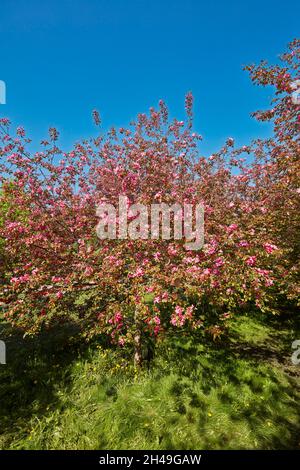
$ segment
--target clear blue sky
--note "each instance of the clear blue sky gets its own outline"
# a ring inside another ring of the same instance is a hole
[[[7,105],[0,105],[0,115],[10,117],[15,123],[24,125],[35,139],[43,139],[49,126],[57,126],[61,133],[63,146],[68,147],[72,142],[95,132],[90,115],[93,108],[100,110],[104,127],[125,125],[140,112],[145,112],[161,98],[167,101],[173,116],[182,117],[185,92],[191,90],[195,97],[195,129],[204,136],[203,153],[208,154],[219,147],[227,136],[236,137],[239,143],[246,143],[254,136],[266,136],[270,131],[269,125],[255,123],[249,116],[250,112],[266,105],[272,90],[264,90],[252,86],[246,72],[242,72],[242,65],[264,59],[275,62],[289,41],[300,36],[300,1],[252,0],[240,1],[158,0],[0,0],[0,78],[7,84]]]

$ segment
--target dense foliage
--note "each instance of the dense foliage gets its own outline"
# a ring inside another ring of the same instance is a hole
[[[252,306],[264,312],[278,312],[287,302],[298,303],[297,275],[299,268],[299,204],[300,106],[292,101],[293,83],[299,76],[300,41],[293,41],[283,58],[283,65],[269,66],[265,63],[247,68],[254,83],[275,87],[275,97],[270,110],[255,113],[256,119],[274,121],[274,135],[266,141],[258,140],[241,148],[235,148],[234,140],[229,138],[222,149],[208,158],[201,156],[199,149],[201,137],[192,130],[192,94],[186,96],[186,122],[170,119],[166,105],[161,101],[158,109],[151,109],[149,115],[141,114],[129,129],[110,130],[107,134],[76,144],[69,153],[58,148],[59,135],[56,129],[49,129],[49,141],[42,142],[42,150],[30,152],[31,143],[22,127],[14,134],[8,119],[0,119],[0,149],[2,182],[0,227],[1,251],[7,262],[1,264],[2,298],[6,305],[5,318],[14,325],[31,334],[56,322],[73,321],[81,327],[84,335],[88,337],[101,333],[123,347],[135,344],[137,362],[141,361],[142,339],[160,340],[171,329],[180,332],[199,328],[217,338],[235,312]],[[139,239],[100,240],[96,233],[96,208],[100,202],[110,202],[117,206],[119,195],[127,197],[129,218],[133,222],[137,214],[130,214],[130,206],[139,202],[149,206],[154,202],[203,204],[205,213],[205,245],[200,251],[187,251],[183,240]],[[101,125],[99,115],[94,111],[95,124]]]

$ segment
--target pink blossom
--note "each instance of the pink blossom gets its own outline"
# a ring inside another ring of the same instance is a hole
[[[211,275],[211,271],[212,272],[210,268],[205,268],[203,271],[203,275],[207,277]]]
[[[219,289],[220,285],[219,281],[215,280],[212,282],[212,287],[217,289],[218,287]]]
[[[85,268],[84,275],[87,276],[91,276],[89,275],[93,274],[94,271],[92,267],[90,266],[89,266]]]
[[[228,226],[227,230],[230,234],[231,233],[237,230],[238,229],[238,225],[236,224],[232,224]]]
[[[140,277],[142,277],[144,275],[144,271],[140,266],[139,269],[138,267],[134,273],[129,275],[129,277],[135,278]]]
[[[156,325],[158,326],[155,326],[153,332],[154,330],[154,335],[157,336],[160,330],[160,326]]]
[[[208,255],[212,255],[213,254],[216,252],[218,243],[217,243],[214,239],[211,243],[206,246],[206,252]]]
[[[262,269],[260,268],[256,268],[256,271],[261,275],[265,277],[268,276],[269,272],[269,270]]]
[[[266,243],[263,245],[267,253],[271,254],[273,251],[278,250],[278,247],[276,245],[268,243]]]
[[[215,261],[215,265],[216,267],[220,267],[224,265],[224,261],[223,259],[219,257],[219,259],[218,257]]]
[[[108,320],[108,323],[112,325],[116,325],[119,328],[123,325],[122,320],[123,320],[123,316],[122,316],[121,312],[116,312],[113,317]]]
[[[18,277],[12,277],[10,281],[13,284],[18,285],[23,283],[27,283],[30,279],[30,275],[29,274],[25,274]]]
[[[194,307],[195,309],[194,305],[189,306],[186,310],[186,318],[187,318],[191,319],[194,311]]]
[[[114,322],[117,324],[121,323],[123,318],[122,314],[119,312],[117,312],[114,316]]]
[[[231,316],[229,312],[227,312],[221,315],[221,319],[224,320],[229,319]]]
[[[183,313],[183,308],[177,305],[175,308],[175,313],[178,315],[182,315]]]
[[[199,257],[197,256],[195,257],[185,257],[183,258],[183,262],[187,264],[193,264],[199,262]]]
[[[168,249],[168,254],[174,256],[178,253],[178,250],[175,248],[171,246],[169,246]]]
[[[240,241],[238,245],[241,247],[246,247],[246,248],[250,246],[249,242],[245,240],[241,240],[243,241]]]
[[[257,259],[257,257],[255,256],[249,256],[251,257],[247,258],[246,263],[248,266],[255,266]]]
[[[154,287],[152,286],[147,286],[146,288],[146,292],[150,293],[154,291]]]

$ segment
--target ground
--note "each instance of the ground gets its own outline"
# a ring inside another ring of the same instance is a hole
[[[152,364],[137,374],[125,353],[106,347],[99,341],[89,345],[78,344],[76,337],[68,345],[56,334],[45,334],[38,338],[24,338],[0,321],[0,338],[7,341],[7,365],[0,365],[0,449],[224,449],[300,449],[300,365],[292,365],[292,341],[300,338],[300,330],[295,321],[295,315],[288,318],[263,318],[250,313],[246,315],[238,315],[232,323],[227,339],[217,343],[198,337],[171,338],[159,346]]]

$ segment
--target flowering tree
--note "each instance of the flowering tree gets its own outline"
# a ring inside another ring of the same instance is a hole
[[[261,232],[269,234],[270,239],[275,240],[279,248],[276,258],[276,265],[281,275],[277,279],[277,291],[281,301],[287,298],[299,304],[299,260],[300,248],[299,244],[300,210],[300,104],[300,40],[294,40],[289,46],[288,51],[281,56],[284,66],[269,66],[265,63],[255,66],[247,67],[254,83],[265,86],[272,85],[275,89],[275,96],[272,103],[272,108],[266,111],[253,113],[259,121],[271,121],[274,125],[274,136],[266,141],[256,141],[253,146],[255,161],[251,169],[251,174],[254,184],[253,195],[262,207],[263,217],[257,221],[257,227]]]
[[[179,332],[199,328],[216,338],[221,334],[230,318],[237,309],[251,305],[261,310],[276,311],[278,295],[295,300],[297,294],[295,276],[296,270],[298,209],[296,202],[299,168],[299,105],[291,105],[291,82],[298,73],[299,55],[299,42],[295,41],[284,58],[292,70],[289,74],[286,67],[249,67],[252,79],[259,83],[276,85],[277,102],[271,111],[255,114],[258,119],[275,119],[274,137],[265,142],[257,141],[240,149],[235,149],[233,139],[229,138],[222,149],[208,158],[199,155],[200,136],[192,131],[192,94],[186,96],[186,122],[170,120],[165,104],[161,101],[157,110],[151,109],[149,115],[141,114],[129,129],[111,129],[108,133],[79,143],[68,153],[59,149],[57,129],[49,129],[49,140],[42,142],[43,149],[32,154],[28,149],[30,141],[21,127],[13,136],[8,119],[0,119],[2,200],[9,198],[0,232],[11,265],[1,273],[5,280],[3,294],[7,307],[4,317],[14,325],[31,334],[56,322],[75,321],[87,337],[102,333],[121,346],[134,347],[135,362],[141,365],[143,341],[159,340],[171,329]],[[99,239],[96,233],[97,219],[96,208],[103,203],[118,205],[119,196],[126,197],[129,222],[134,222],[139,214],[131,210],[136,203],[149,207],[154,203],[179,204],[203,204],[205,215],[205,244],[200,251],[187,251],[184,240],[141,239],[137,236],[132,238]],[[100,115],[94,111],[94,122],[100,126]]]

